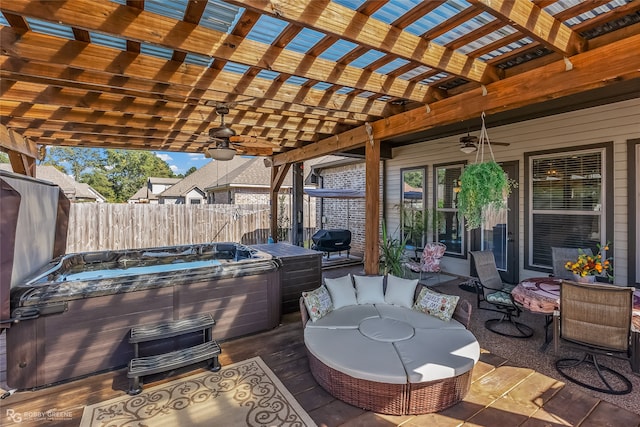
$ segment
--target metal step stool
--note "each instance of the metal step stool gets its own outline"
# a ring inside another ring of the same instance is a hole
[[[221,349],[217,342],[212,339],[212,327],[216,324],[211,314],[202,314],[181,319],[154,324],[137,326],[131,329],[129,342],[134,345],[134,357],[129,363],[127,376],[130,380],[130,384],[128,394],[133,395],[139,394],[142,390],[140,377],[179,368],[207,360],[211,360],[209,364],[211,370],[215,372],[221,369],[218,359]],[[139,343],[169,338],[190,333],[204,330],[204,342],[195,346],[161,354],[143,357],[139,357]]]

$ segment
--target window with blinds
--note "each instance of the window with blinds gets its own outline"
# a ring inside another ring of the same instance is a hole
[[[447,247],[446,253],[456,255],[464,256],[465,238],[465,231],[462,217],[459,213],[457,205],[458,194],[460,187],[459,181],[464,165],[462,164],[454,164],[452,165],[446,165],[434,166],[435,180],[434,178],[435,212],[436,238],[438,242],[444,243]]]
[[[597,244],[601,243],[604,226],[603,204],[604,172],[604,149],[593,151],[556,154],[545,156],[533,156],[529,158],[530,180],[529,244],[530,264],[537,267],[548,267],[552,266],[551,247],[571,247],[590,248],[597,253]]]

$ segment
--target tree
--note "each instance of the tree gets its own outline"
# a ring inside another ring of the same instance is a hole
[[[185,172],[184,177],[185,177],[191,174],[196,171],[197,171],[197,168],[193,166],[191,167]]]
[[[100,149],[75,147],[57,146],[48,148],[48,152],[42,164],[54,166],[63,172],[72,175],[76,181],[80,182],[81,176],[86,172],[104,165],[104,150]]]
[[[423,184],[423,171],[406,171],[403,176],[404,182],[414,188],[422,188]]]
[[[105,197],[108,202],[115,202],[116,200],[115,194],[112,183],[110,182],[106,171],[102,168],[98,168],[89,173],[83,174],[80,181],[89,185]]]
[[[76,181],[88,184],[103,195],[110,202],[125,202],[139,189],[145,185],[149,177],[171,177],[175,176],[167,163],[149,151],[135,151],[57,146],[48,148],[47,156],[41,164],[51,165],[66,173],[70,173]]]
[[[10,163],[9,158],[7,154],[1,151],[0,152],[0,163]]]
[[[139,189],[146,184],[147,179],[151,176],[158,177],[173,177],[174,175],[168,164],[149,151],[136,151],[116,150],[110,149],[106,151],[107,160],[106,164],[110,167],[106,170],[106,175],[111,183],[113,189],[116,202],[125,202]]]

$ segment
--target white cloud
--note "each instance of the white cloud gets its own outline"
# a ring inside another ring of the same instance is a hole
[[[175,173],[177,173],[179,171],[179,167],[175,165],[171,165],[169,166],[171,170]]]
[[[156,156],[160,158],[162,160],[166,162],[167,162],[173,159],[172,158],[169,154],[163,153],[156,153]]]

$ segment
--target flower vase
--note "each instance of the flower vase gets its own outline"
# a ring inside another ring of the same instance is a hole
[[[574,279],[575,282],[582,283],[591,284],[595,283],[596,279],[596,276],[592,275],[583,276],[574,273],[573,275]]]

